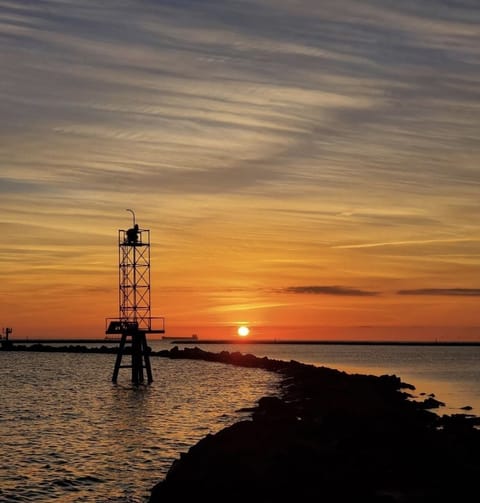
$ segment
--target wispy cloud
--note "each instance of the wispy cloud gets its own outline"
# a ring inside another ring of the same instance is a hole
[[[403,290],[399,290],[397,293],[400,295],[409,295],[432,296],[480,296],[480,288],[422,288],[424,289]]]
[[[441,239],[419,240],[396,241],[386,242],[358,243],[354,244],[336,245],[332,248],[346,249],[351,248],[372,248],[390,246],[406,246],[428,244],[432,244],[439,243],[437,244],[452,243],[473,242],[478,241],[477,239],[467,238],[453,238],[449,239]]]
[[[374,296],[379,295],[379,292],[369,291],[343,286],[290,286],[281,290],[281,292],[286,293],[302,294],[321,295],[348,296]]]
[[[480,54],[475,28],[479,10],[467,3],[457,8],[441,0],[433,8],[410,1],[385,5],[373,0],[330,2],[301,1],[193,2],[105,2],[101,5],[45,0],[25,3],[0,2],[0,38],[2,42],[2,78],[0,109],[2,115],[0,163],[9,184],[22,183],[24,197],[38,193],[39,170],[49,175],[45,181],[61,193],[80,198],[93,190],[104,192],[112,204],[119,203],[132,186],[152,205],[153,194],[205,196],[215,194],[254,194],[258,198],[300,197],[319,201],[318,206],[348,212],[352,207],[365,216],[388,204],[405,206],[406,196],[414,211],[426,205],[439,208],[415,215],[419,222],[431,220],[433,229],[454,220],[448,198],[461,193],[467,203],[479,184],[477,136],[480,70],[473,64]],[[382,246],[386,243],[343,246]]]

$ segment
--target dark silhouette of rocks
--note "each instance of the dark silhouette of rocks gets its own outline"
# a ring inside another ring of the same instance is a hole
[[[87,347],[83,345],[77,345],[57,346],[41,343],[34,343],[30,344],[12,344],[7,348],[2,348],[7,351],[44,352],[58,352],[65,353],[63,352],[73,353],[101,353],[116,354],[118,351],[118,347],[104,346],[106,345],[99,346]]]
[[[443,405],[431,396],[421,402],[415,401],[409,393],[414,387],[401,381],[397,376],[352,375],[328,368],[256,357],[235,352],[208,353],[197,348],[174,349],[156,354],[163,357],[197,359],[260,368],[281,373],[281,389],[278,397],[262,397],[252,412],[252,419],[239,422],[203,439],[174,462],[166,477],[152,489],[150,503],[163,503],[199,500],[214,502],[284,502],[314,501],[337,502],[383,502],[478,501],[480,496],[478,481],[480,473],[480,443],[479,418],[463,414],[440,416],[428,409]]]

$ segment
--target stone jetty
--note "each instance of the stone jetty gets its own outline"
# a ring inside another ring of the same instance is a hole
[[[263,369],[279,373],[281,377],[281,387],[277,397],[263,397],[251,411],[251,420],[244,420],[205,437],[174,462],[165,478],[152,488],[149,503],[164,503],[190,501],[227,502],[377,502],[420,503],[444,501],[480,501],[480,441],[479,418],[467,414],[441,415],[433,411],[442,405],[432,395],[420,401],[410,394],[415,388],[393,375],[378,376],[350,374],[328,368],[228,352],[210,353],[197,348],[175,349],[159,352],[157,356],[203,360]]]

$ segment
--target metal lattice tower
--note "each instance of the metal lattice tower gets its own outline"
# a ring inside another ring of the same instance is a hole
[[[117,382],[118,375],[120,368],[131,368],[131,382],[138,385],[144,383],[144,368],[150,384],[153,380],[149,356],[150,349],[147,345],[146,333],[164,333],[164,318],[151,318],[150,262],[150,230],[139,228],[135,220],[135,213],[131,210],[126,210],[131,212],[133,216],[133,227],[127,230],[118,230],[119,270],[119,317],[115,319],[108,318],[106,334],[120,336],[120,342],[112,378],[113,383]],[[131,354],[131,364],[122,365],[123,354]],[[151,327],[154,321],[158,328]]]

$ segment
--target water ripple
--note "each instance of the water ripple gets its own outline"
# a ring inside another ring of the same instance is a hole
[[[126,376],[118,385],[111,385],[110,375],[114,362],[114,355],[43,353],[0,353],[0,365],[8,372],[8,379],[0,383],[2,406],[0,418],[0,440],[9,457],[0,458],[0,502],[123,503],[140,503],[147,500],[151,487],[164,477],[174,459],[207,434],[215,432],[245,416],[239,409],[252,406],[260,397],[275,392],[277,377],[265,371],[197,361],[180,361],[152,357],[152,365],[155,381],[150,387],[133,387]]]

